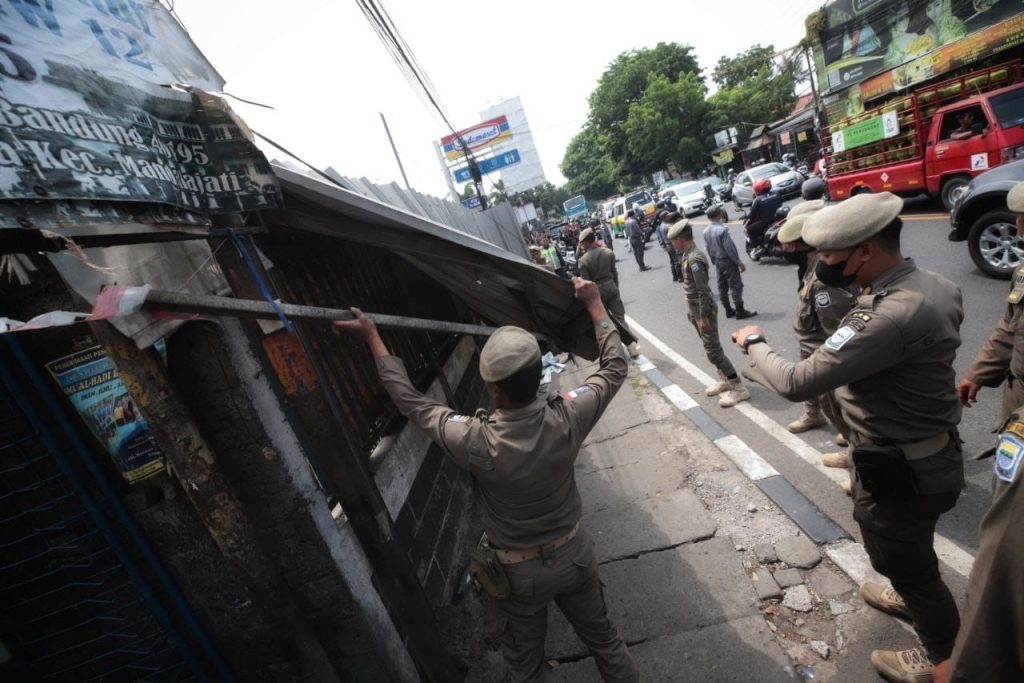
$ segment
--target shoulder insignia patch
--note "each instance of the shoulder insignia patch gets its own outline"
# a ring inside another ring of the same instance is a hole
[[[1007,432],[1023,439],[1024,439],[1024,422],[1011,419],[1002,431]]]
[[[820,308],[825,308],[830,307],[832,303],[830,295],[827,291],[821,291],[816,294],[815,299],[815,305]]]
[[[1007,301],[1012,304],[1016,304],[1020,302],[1024,296],[1024,285],[1015,285],[1008,296]]]
[[[701,269],[701,263],[697,261],[695,261],[690,264],[690,269],[694,272],[699,272]]]
[[[994,467],[996,476],[1004,481],[1011,482],[1013,481],[1020,466],[1024,450],[1024,443],[1015,436],[1005,433],[1000,435],[996,449]]]
[[[575,399],[585,394],[593,391],[593,388],[588,385],[584,385],[565,393],[564,396],[567,400]]]
[[[838,351],[844,346],[856,335],[857,331],[848,325],[845,325],[837,330],[825,343],[826,346],[834,351]]]
[[[865,323],[869,322],[873,318],[870,314],[863,312],[859,311],[855,311],[850,314],[850,319],[858,319]]]
[[[463,422],[463,423],[471,421],[472,418],[470,416],[462,415],[451,415],[446,421],[453,422]]]
[[[1014,286],[1024,285],[1024,271],[1019,271],[1014,278]]]

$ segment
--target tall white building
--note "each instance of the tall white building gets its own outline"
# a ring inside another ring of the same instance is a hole
[[[481,111],[481,116],[484,121],[503,115],[507,117],[512,133],[511,139],[505,140],[492,148],[493,157],[518,149],[521,161],[489,174],[492,179],[499,175],[509,193],[526,191],[547,182],[522,103],[518,96],[501,102]]]

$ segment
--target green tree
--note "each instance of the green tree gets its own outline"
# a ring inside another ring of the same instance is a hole
[[[570,197],[581,194],[594,199],[601,198],[614,193],[616,189],[615,178],[615,164],[606,151],[604,141],[593,124],[589,123],[569,143],[560,167],[567,180],[565,189]]]
[[[629,142],[629,153],[645,169],[665,168],[670,162],[680,169],[699,169],[704,163],[706,132],[703,128],[707,106],[705,99],[706,88],[696,72],[680,73],[675,83],[663,74],[651,74],[647,87],[639,101],[630,105],[628,116],[623,128]]]
[[[763,47],[759,45],[755,45],[733,58],[722,56],[712,71],[711,77],[719,89],[733,88],[743,83],[765,68],[771,69],[774,58],[774,47],[770,45]]]
[[[477,195],[477,189],[474,183],[469,182],[464,185],[462,190],[459,195],[462,200],[468,199],[473,196]]]
[[[795,75],[801,67],[800,59],[776,55],[772,45],[764,47],[757,45],[733,58],[722,57],[711,74],[720,89],[708,99],[710,114],[708,118],[710,132],[740,122],[759,124],[772,122],[784,117],[791,111],[795,101]]]
[[[518,194],[517,202],[520,206],[529,203],[533,203],[535,207],[541,209],[547,217],[558,217],[564,213],[563,202],[572,196],[564,187],[556,187],[550,183],[545,184]]]
[[[600,138],[604,151],[612,160],[616,185],[628,184],[638,176],[650,172],[641,161],[631,154],[629,140],[624,128],[632,105],[640,101],[651,77],[661,75],[674,84],[684,74],[693,74],[700,80],[700,68],[691,46],[674,43],[659,43],[654,48],[625,52],[617,56],[603,73],[590,97],[590,121]]]

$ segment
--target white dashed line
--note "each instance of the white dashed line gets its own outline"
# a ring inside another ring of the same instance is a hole
[[[779,472],[760,456],[738,437],[731,434],[713,441],[745,475],[754,482],[773,476],[778,476]]]

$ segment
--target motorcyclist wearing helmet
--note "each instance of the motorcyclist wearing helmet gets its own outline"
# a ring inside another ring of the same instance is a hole
[[[756,251],[763,248],[764,234],[774,221],[776,213],[782,204],[782,197],[773,191],[770,180],[766,179],[760,179],[754,183],[753,188],[755,196],[749,212],[745,229],[752,246]]]
[[[804,181],[801,186],[801,195],[804,200],[813,200],[823,198],[826,188],[825,182],[821,178],[813,177]]]

